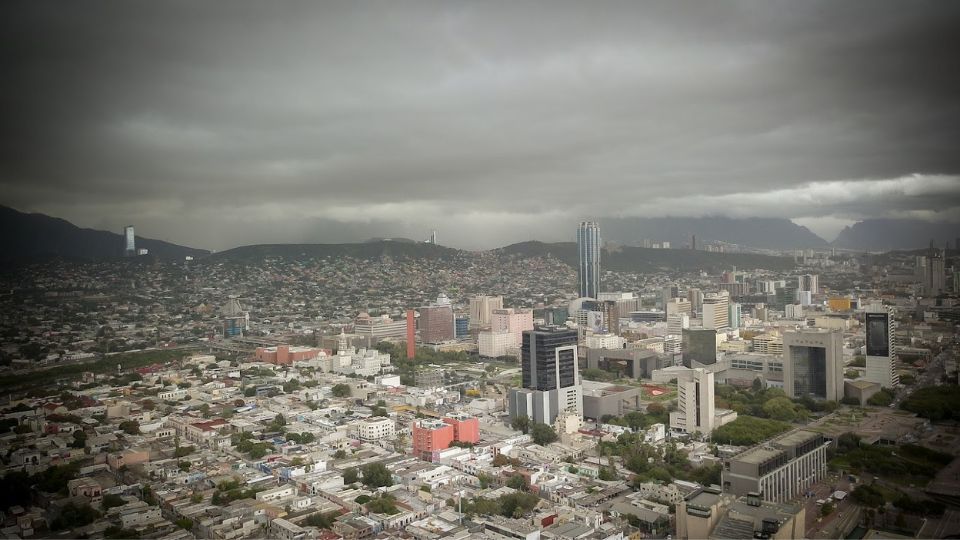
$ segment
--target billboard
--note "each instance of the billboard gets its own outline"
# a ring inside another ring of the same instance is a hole
[[[888,357],[890,353],[889,346],[889,314],[885,313],[866,313],[866,355],[871,356]]]

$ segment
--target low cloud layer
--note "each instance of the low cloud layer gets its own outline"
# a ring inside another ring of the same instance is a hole
[[[435,228],[444,244],[475,248],[528,239],[567,240],[582,217],[714,215],[787,217],[823,234],[859,218],[916,217],[937,221],[960,220],[960,57],[960,4],[945,2],[604,3],[343,3],[50,3],[32,1],[5,5],[0,20],[0,52],[6,75],[0,94],[4,109],[0,130],[0,203],[64,217],[81,225],[115,230],[132,222],[140,234],[217,250],[248,243],[353,241],[373,236],[425,237]]]

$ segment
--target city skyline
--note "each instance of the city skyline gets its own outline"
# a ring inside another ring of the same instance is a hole
[[[5,6],[3,60],[13,83],[2,89],[6,104],[0,176],[6,206],[63,217],[81,226],[117,232],[130,222],[153,238],[218,250],[251,243],[349,241],[388,235],[422,239],[437,229],[446,245],[483,249],[532,238],[550,241],[568,238],[553,224],[570,216],[755,216],[789,218],[830,240],[841,227],[863,218],[895,217],[960,222],[960,160],[954,150],[960,113],[954,102],[960,86],[956,31],[960,7],[950,3],[787,3],[687,6],[668,3],[613,5],[601,11],[577,4],[552,4],[545,20],[542,5],[512,6],[510,12],[484,4],[376,6],[293,5],[278,9],[257,4],[125,6],[114,10],[107,4],[56,6],[33,2]]]

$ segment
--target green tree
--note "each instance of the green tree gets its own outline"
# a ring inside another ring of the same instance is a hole
[[[135,420],[128,420],[120,423],[119,427],[123,432],[131,435],[135,435],[140,433],[140,428],[139,423]]]
[[[112,494],[108,494],[103,496],[101,504],[104,511],[114,507],[118,507],[126,504],[124,500],[120,495]]]
[[[868,399],[866,404],[873,406],[887,407],[894,401],[895,396],[892,391],[885,388],[883,388]]]
[[[530,431],[530,434],[533,442],[539,445],[544,446],[556,441],[558,437],[556,433],[552,427],[546,424],[534,423]]]
[[[601,467],[598,474],[598,479],[602,481],[614,481],[618,479],[617,473],[614,468],[610,467]]]
[[[350,397],[352,394],[351,388],[348,384],[340,383],[333,386],[331,390],[332,395],[339,398]]]
[[[526,478],[522,475],[518,474],[515,474],[508,479],[506,486],[517,490],[524,491],[528,491],[528,486]]]
[[[184,517],[185,518],[180,518],[175,521],[175,524],[182,529],[187,530],[191,530],[193,527],[193,523],[191,519]]]
[[[379,497],[371,499],[366,505],[368,510],[373,513],[391,515],[399,513],[394,497],[388,494],[384,494]]]
[[[323,514],[318,513],[308,516],[304,522],[306,525],[323,529],[330,529],[335,521],[339,517],[340,513],[336,511],[331,511]]]
[[[393,484],[392,475],[383,463],[378,462],[363,466],[362,483],[369,487],[388,487]]]
[[[765,402],[762,408],[764,413],[769,417],[775,420],[788,422],[792,421],[796,418],[797,414],[794,403],[789,398],[783,397],[776,397]]]
[[[531,423],[529,417],[522,415],[516,417],[511,420],[511,427],[516,430],[520,431],[526,435],[529,431]]]
[[[344,470],[342,474],[343,474],[344,481],[344,485],[356,483],[358,481],[359,475],[357,468],[351,467]]]
[[[56,531],[60,530],[71,529],[89,524],[100,517],[100,513],[93,509],[87,504],[78,505],[72,502],[69,502],[62,507],[60,515],[51,523],[51,529]]]
[[[343,449],[339,449],[334,452],[333,457],[338,460],[346,458],[346,453]]]
[[[72,436],[73,440],[70,444],[71,447],[76,448],[84,448],[87,440],[87,434],[82,430],[78,430],[73,432]]]

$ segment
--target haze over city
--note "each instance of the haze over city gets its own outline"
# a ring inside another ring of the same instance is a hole
[[[32,0],[0,6],[0,139],[0,537],[21,539],[168,540],[652,540],[960,538],[960,11],[960,3],[926,1],[494,2],[145,2]]]
[[[568,240],[561,222],[622,216],[787,217],[831,241],[842,227],[864,218],[916,218],[941,222],[960,222],[960,109],[959,6],[948,2],[780,2],[551,4],[303,3],[163,3],[139,4],[22,2],[5,5],[0,52],[8,81],[0,90],[5,108],[0,128],[0,202],[18,209],[63,217],[81,226],[115,231],[132,222],[151,237],[214,250],[265,242],[341,242],[396,235],[419,239],[440,228],[444,245],[486,249],[528,239]]]

